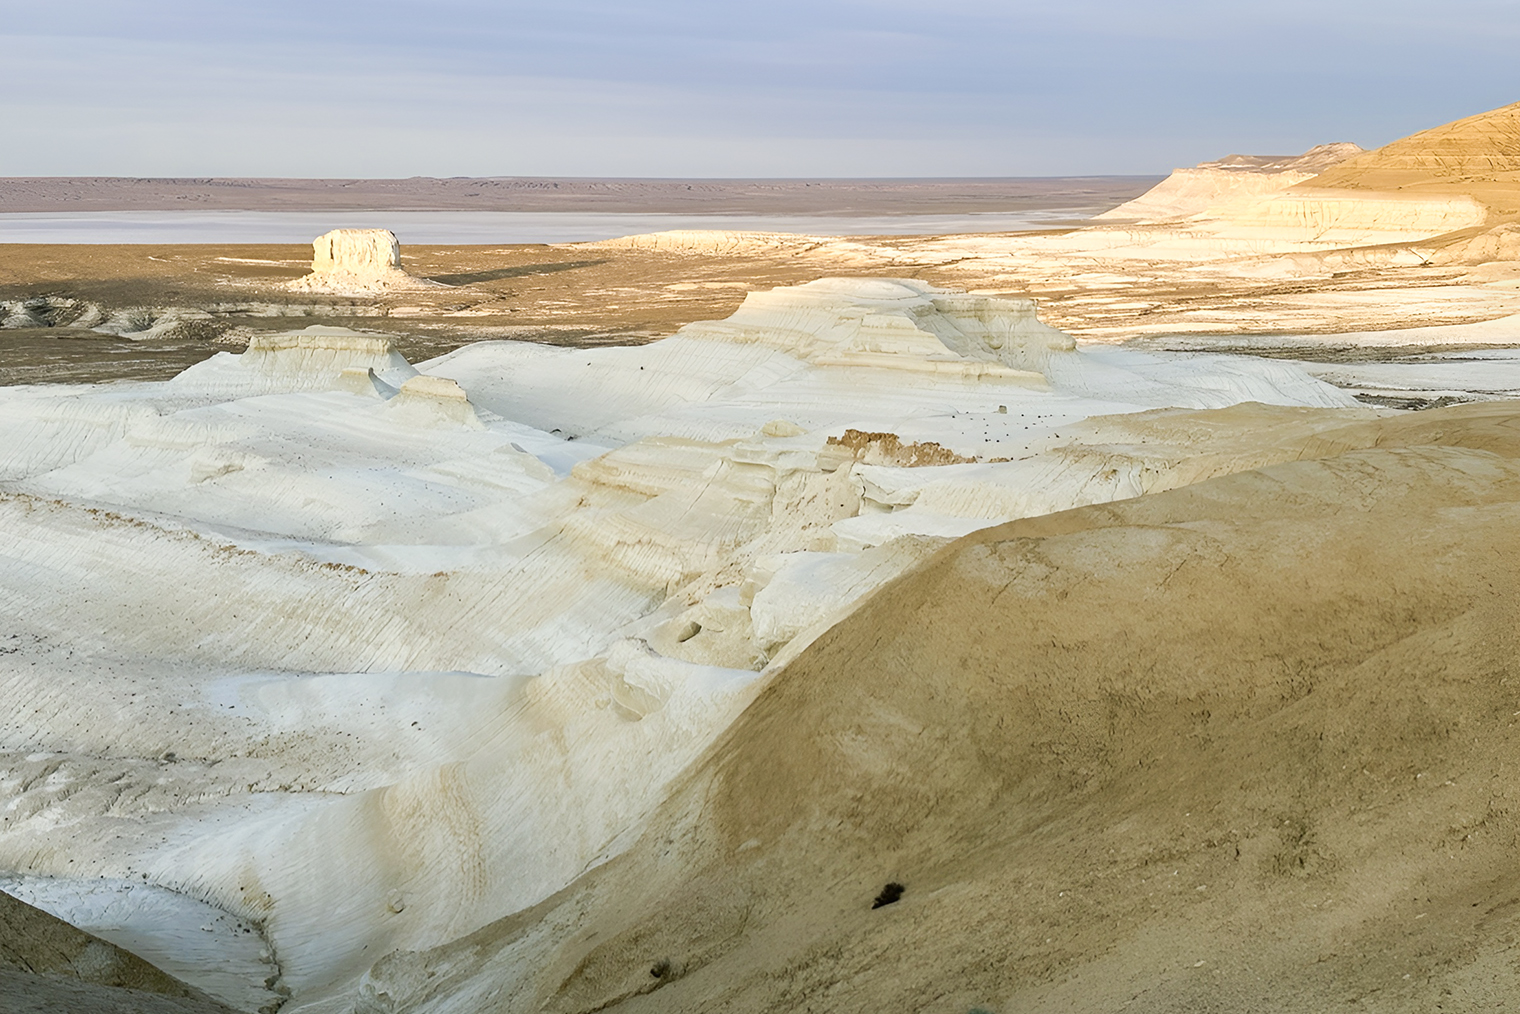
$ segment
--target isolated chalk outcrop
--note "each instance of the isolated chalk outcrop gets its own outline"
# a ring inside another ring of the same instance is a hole
[[[381,229],[344,229],[329,231],[313,241],[312,273],[291,283],[291,288],[299,291],[342,294],[369,294],[437,286],[434,282],[412,276],[401,268],[399,243],[392,231]]]
[[[344,378],[349,370],[369,371],[394,390],[417,373],[397,350],[391,335],[323,325],[312,325],[300,330],[252,335],[243,354],[220,353],[184,371],[170,383],[180,388],[229,398],[302,390],[325,390],[352,384]]]
[[[440,377],[417,375],[403,382],[390,405],[391,411],[405,414],[420,423],[435,425],[458,425],[481,430],[484,425],[464,390],[455,381]],[[351,375],[345,370],[345,376]]]

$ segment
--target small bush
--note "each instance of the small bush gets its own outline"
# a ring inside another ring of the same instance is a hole
[[[873,910],[897,902],[903,895],[905,891],[904,885],[896,882],[887,883],[874,900],[871,906]]]

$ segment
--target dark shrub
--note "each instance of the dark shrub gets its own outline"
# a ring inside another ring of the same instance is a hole
[[[901,898],[905,891],[904,885],[896,882],[887,883],[875,899],[871,907],[875,909],[895,903]]]

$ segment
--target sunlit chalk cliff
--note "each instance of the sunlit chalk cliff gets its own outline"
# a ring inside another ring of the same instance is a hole
[[[1100,220],[1155,222],[1183,218],[1203,212],[1227,202],[1245,199],[1258,199],[1312,179],[1329,167],[1362,153],[1363,149],[1349,141],[1316,146],[1299,156],[1262,156],[1234,155],[1195,166],[1175,169],[1167,178],[1144,194],[1096,217]]]
[[[947,256],[986,258],[998,245],[1009,262],[1039,263],[1053,257],[1121,265],[1193,263],[1218,265],[1224,274],[1269,277],[1329,276],[1342,270],[1480,263],[1514,258],[1514,241],[1509,234],[1520,210],[1520,103],[1423,131],[1370,152],[1345,142],[1319,146],[1299,157],[1235,156],[1177,171],[1145,194],[1098,217],[1099,225],[1057,237],[991,239],[948,237],[938,242]]]
[[[1076,343],[1038,320],[1032,302],[950,292],[908,279],[831,279],[750,296],[728,321],[695,324],[646,347],[579,349],[488,341],[411,367],[383,336],[319,328],[261,339],[241,356],[223,353],[165,383],[0,391],[0,437],[9,449],[0,500],[0,593],[8,639],[1,659],[0,871],[85,928],[103,890],[118,892],[110,916],[172,957],[181,931],[164,896],[216,913],[256,930],[259,989],[300,1009],[334,1009],[381,954],[435,946],[546,898],[630,844],[670,781],[739,714],[773,672],[867,595],[953,537],[1017,517],[1110,501],[1302,455],[1324,421],[1367,416],[1350,397],[1286,363],[1215,356],[1166,357]],[[218,985],[176,965],[176,973],[214,994]],[[1199,421],[1207,409],[1228,409],[1225,422]]]

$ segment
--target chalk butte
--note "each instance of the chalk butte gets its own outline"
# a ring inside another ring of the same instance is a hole
[[[322,390],[353,385],[351,370],[374,376],[381,384],[396,388],[418,373],[396,349],[391,335],[323,325],[312,325],[300,330],[253,335],[244,353],[222,352],[184,371],[169,383],[185,391],[228,398],[306,390]]]
[[[313,241],[312,273],[290,283],[290,288],[300,291],[341,294],[370,294],[433,287],[439,284],[407,274],[401,267],[399,244],[394,234],[385,229],[337,229],[324,234]]]
[[[1375,994],[1379,1010],[1494,1009],[1518,993],[1513,839],[1520,827],[1508,806],[1520,600],[1520,416],[1512,402],[1367,422],[1324,438],[1322,457],[1229,476],[1158,495],[1013,523],[963,539],[879,591],[788,665],[679,781],[632,848],[541,904],[437,949],[392,953],[367,973],[354,1008],[362,1014],[473,1011],[774,1011],[809,1003],[831,1010],[1138,1010],[1179,1014],[1209,1005],[1314,1014]],[[872,900],[891,882],[905,886],[901,900],[873,911]]]
[[[484,429],[485,425],[463,389],[454,381],[441,377],[418,375],[403,382],[390,406],[391,411],[401,413],[421,423],[436,425],[458,425],[473,429]],[[345,377],[349,376],[349,370],[344,370]],[[369,376],[373,378],[373,371],[369,371]]]

